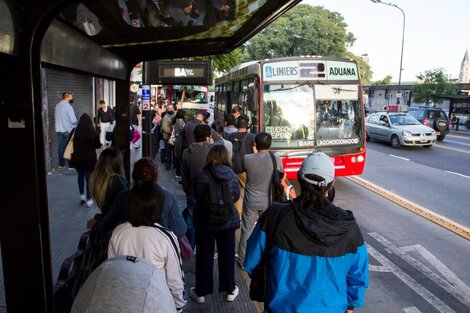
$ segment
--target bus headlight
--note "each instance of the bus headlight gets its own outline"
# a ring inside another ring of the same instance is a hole
[[[352,157],[351,160],[352,163],[356,163],[357,162],[357,158],[356,157]]]
[[[361,163],[364,162],[364,156],[361,155],[357,157],[357,161]]]

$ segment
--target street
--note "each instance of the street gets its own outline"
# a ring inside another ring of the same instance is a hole
[[[366,306],[357,312],[404,312],[408,313],[431,312],[470,312],[470,274],[468,267],[470,256],[470,245],[469,241],[449,231],[358,185],[349,179],[341,177],[337,179],[336,187],[337,193],[336,204],[354,212],[369,248],[370,264],[370,285],[366,297]],[[469,165],[470,155],[470,138],[451,135],[430,149],[412,148],[393,149],[387,144],[371,141],[367,145],[366,168],[361,178],[467,227],[470,227],[469,195],[470,171]]]

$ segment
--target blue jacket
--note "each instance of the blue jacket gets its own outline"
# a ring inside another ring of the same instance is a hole
[[[232,207],[232,219],[225,225],[221,227],[215,227],[208,223],[207,212],[206,208],[209,206],[209,201],[208,197],[209,191],[209,178],[205,172],[201,171],[196,175],[195,179],[194,192],[197,203],[194,213],[194,219],[193,221],[196,228],[207,230],[212,230],[216,231],[221,230],[229,230],[238,229],[240,226],[240,216],[234,207]],[[233,204],[240,198],[240,190],[238,178],[230,167],[222,165],[211,166],[208,170],[212,172],[211,173],[215,180],[229,181],[233,200]]]
[[[348,307],[359,307],[364,305],[364,297],[368,282],[368,252],[361,233],[352,213],[330,204],[324,210],[303,210],[296,205],[273,203],[268,210],[279,210],[279,216],[270,212],[270,218],[277,217],[274,228],[271,240],[272,244],[269,257],[268,284],[265,304],[271,312],[322,313],[344,313]],[[256,266],[260,261],[266,248],[266,211],[260,218],[253,232],[248,241],[244,265],[247,272],[251,275]]]

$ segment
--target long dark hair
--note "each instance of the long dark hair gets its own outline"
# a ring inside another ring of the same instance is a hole
[[[204,168],[205,169],[207,169],[213,166],[218,165],[225,165],[229,167],[233,166],[232,165],[228,155],[228,152],[224,144],[215,144],[210,149],[206,158],[206,162]]]
[[[97,137],[97,133],[92,121],[91,117],[87,113],[83,113],[80,118],[77,126],[75,130],[74,139],[83,140],[93,140]]]
[[[316,210],[324,208],[330,203],[326,194],[327,191],[332,187],[333,181],[329,183],[326,187],[320,187],[309,183],[303,180],[299,174],[298,177],[298,181],[300,185],[301,189],[301,195],[294,199],[295,203],[304,209],[312,210]],[[305,174],[306,178],[317,181],[321,181],[324,179],[318,175],[310,174]]]
[[[134,227],[145,226],[152,226],[159,221],[161,216],[163,200],[163,192],[156,182],[152,181],[137,182],[130,191],[128,201],[128,220]]]

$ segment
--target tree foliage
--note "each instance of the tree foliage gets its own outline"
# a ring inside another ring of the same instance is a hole
[[[378,80],[372,83],[372,85],[390,85],[392,81],[392,75],[387,75],[387,76],[382,79],[383,80]]]
[[[438,96],[443,94],[451,95],[456,93],[456,88],[455,84],[450,83],[445,73],[444,69],[440,68],[435,69],[431,69],[417,75],[418,83],[412,87],[412,91],[413,97],[413,101],[417,103],[442,103],[442,99]]]
[[[330,11],[320,6],[315,7],[305,4],[301,4],[296,6],[278,18],[271,24],[245,43],[242,49],[244,53],[246,61],[289,56],[310,55],[321,55],[351,58],[357,61],[360,69],[361,77],[367,85],[373,75],[369,65],[364,62],[361,58],[347,51],[347,47],[351,47],[355,41],[354,35],[346,30],[347,25],[343,17],[340,13]]]

